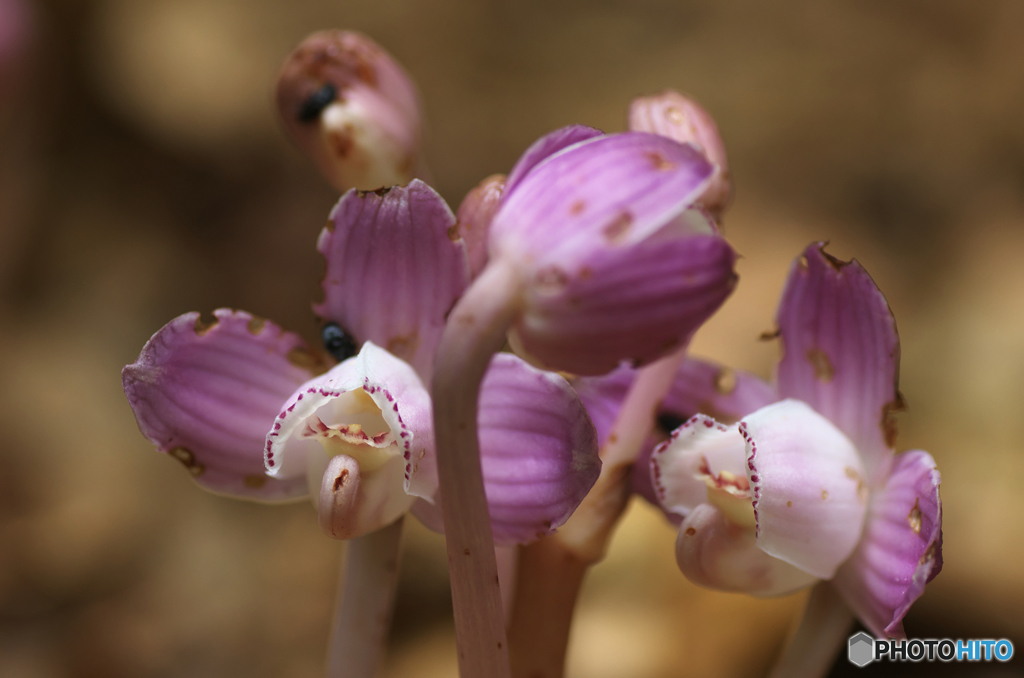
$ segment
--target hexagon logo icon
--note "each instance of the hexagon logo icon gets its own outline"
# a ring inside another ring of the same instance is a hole
[[[873,638],[864,632],[860,632],[849,638],[848,645],[848,658],[851,663],[859,667],[863,667],[872,662],[874,658],[873,655],[874,642]]]

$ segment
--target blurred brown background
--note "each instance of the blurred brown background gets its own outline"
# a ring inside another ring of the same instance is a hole
[[[788,0],[532,0],[415,2],[396,0],[0,0],[0,537],[0,675],[5,678],[210,676],[299,677],[319,676],[341,547],[320,535],[311,506],[264,507],[213,497],[199,490],[175,461],[155,453],[139,434],[120,387],[119,371],[161,325],[182,312],[227,306],[247,309],[315,339],[310,302],[323,269],[313,243],[336,196],[278,132],[269,97],[277,66],[298,40],[320,27],[356,28],[372,36],[403,62],[420,86],[429,122],[428,157],[435,185],[453,206],[480,177],[508,169],[528,142],[556,126],[577,122],[620,131],[630,97],[673,87],[693,94],[717,117],[739,190],[725,230],[741,254],[739,290],[697,338],[694,351],[769,376],[776,347],[755,341],[769,327],[788,264],[810,240],[829,239],[832,254],[860,259],[883,288],[898,319],[903,342],[902,390],[909,402],[897,447],[931,450],[943,475],[946,567],[906,619],[912,637],[1010,637],[1024,651],[1024,449],[1024,4],[1017,0]],[[570,650],[571,678],[654,678],[762,675],[802,599],[761,601],[702,591],[686,583],[673,564],[673,531],[648,507],[634,504],[604,564],[587,581]],[[454,676],[455,658],[442,538],[410,528],[388,677]],[[922,675],[1021,675],[1019,659],[1006,666],[906,666]]]

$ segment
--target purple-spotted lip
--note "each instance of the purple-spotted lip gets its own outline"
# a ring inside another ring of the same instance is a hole
[[[307,474],[307,447],[302,443],[319,444],[310,440],[302,441],[301,436],[310,421],[321,418],[318,413],[333,401],[356,391],[364,392],[377,408],[388,430],[380,434],[389,437],[390,445],[378,447],[386,437],[367,441],[376,449],[386,451],[393,446],[395,455],[401,455],[404,460],[404,485],[396,491],[430,498],[436,489],[433,469],[424,468],[425,473],[420,473],[420,463],[426,455],[433,456],[432,437],[429,433],[430,403],[427,392],[411,367],[370,342],[366,342],[357,356],[338,365],[329,372],[304,384],[285,402],[266,437],[264,445],[264,459],[267,474],[273,477],[287,478]],[[331,420],[325,423],[330,429],[350,424],[344,420],[348,412],[331,412]]]
[[[399,411],[399,406],[394,397],[385,386],[373,384],[367,376],[362,385],[351,388],[334,389],[317,386],[305,386],[292,396],[285,405],[267,436],[264,456],[268,475],[277,476],[281,469],[281,465],[274,457],[280,458],[280,447],[288,442],[290,437],[299,433],[301,428],[311,419],[316,418],[316,412],[331,399],[340,397],[354,390],[361,389],[374,400],[391,430],[371,439],[363,433],[369,443],[383,442],[384,436],[391,434],[396,441],[401,441],[402,456],[407,460],[406,473],[407,481],[411,470],[411,451],[412,433],[406,425]]]

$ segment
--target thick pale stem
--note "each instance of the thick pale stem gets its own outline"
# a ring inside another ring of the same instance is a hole
[[[400,542],[403,520],[400,519],[391,525],[368,535],[350,540],[344,560],[334,619],[331,631],[326,674],[328,678],[373,678],[383,655],[389,631],[395,591],[397,585]]]
[[[493,540],[481,470],[477,432],[477,413],[480,384],[491,358],[504,344],[507,329],[519,311],[517,302],[522,284],[515,269],[499,260],[491,263],[456,305],[450,315],[436,356],[432,391],[438,466],[458,650],[460,674],[463,678],[505,678],[509,677],[508,652]]]
[[[784,653],[770,673],[770,678],[817,678],[827,675],[841,649],[847,640],[854,618],[852,613],[829,582],[820,582],[811,591],[801,622]]]
[[[613,530],[625,509],[630,495],[630,476],[631,468],[654,424],[657,411],[686,355],[687,342],[674,353],[642,369],[627,394],[612,430],[601,451],[603,465],[598,481],[567,523],[554,534],[522,549],[519,570],[519,587],[516,595],[510,632],[512,640],[512,665],[515,678],[561,678],[575,603],[587,568],[603,559]]]

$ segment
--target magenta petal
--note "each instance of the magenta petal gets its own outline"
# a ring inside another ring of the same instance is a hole
[[[490,240],[490,257],[508,256],[529,275],[538,275],[541,281],[558,277],[559,270],[571,277],[577,276],[595,250],[616,249],[642,241],[684,211],[707,185],[715,169],[694,147],[682,145],[665,137],[646,133],[624,133],[600,137],[565,149],[537,166],[517,185],[513,186],[511,176],[507,185],[504,203],[492,222]]]
[[[857,261],[841,262],[824,252],[822,242],[810,246],[793,266],[778,310],[777,321],[783,348],[783,357],[778,367],[778,387],[781,397],[801,399],[830,420],[848,436],[864,458],[869,483],[875,488],[887,477],[896,430],[892,414],[904,406],[897,387],[900,347],[895,321],[884,297],[868,274]]]
[[[567,520],[597,480],[600,470],[596,432],[583,404],[565,379],[554,373],[537,370],[511,354],[496,354],[482,383],[478,418],[482,468],[495,542],[499,544],[526,543],[551,532]]]
[[[540,284],[528,286],[523,313],[513,329],[518,346],[545,365],[579,374],[603,374],[615,368],[625,358],[639,365],[656,360],[684,342],[713,314],[732,291],[737,279],[733,269],[735,253],[725,240],[717,236],[691,235],[666,239],[654,238],[627,248],[594,250],[579,269],[550,269]]]
[[[521,182],[524,177],[540,163],[556,153],[570,146],[604,135],[600,130],[582,125],[572,125],[552,131],[534,142],[522,155],[509,174],[506,184],[506,194]]]
[[[198,313],[188,313],[173,320],[156,333],[144,347],[138,360],[124,368],[122,375],[123,386],[142,433],[162,451],[167,452],[183,463],[201,486],[212,491],[236,497],[269,501],[287,500],[308,494],[305,476],[297,480],[277,480],[264,475],[263,441],[281,406],[296,387],[313,376],[308,367],[317,364],[302,339],[248,313],[221,309],[214,312],[217,322],[211,326],[203,323]]]
[[[371,341],[414,367],[424,380],[428,382],[434,353],[443,329],[446,315],[468,284],[468,265],[464,246],[455,231],[455,217],[440,196],[422,181],[414,180],[409,186],[368,193],[349,191],[332,211],[328,226],[321,234],[317,248],[326,259],[327,267],[322,284],[325,300],[313,308],[325,320],[336,322],[360,343]]]
[[[596,481],[600,472],[596,432],[583,404],[568,383],[557,374],[534,369],[512,354],[499,353],[492,360],[482,383],[478,417],[482,471],[494,538],[497,544],[526,544],[551,532],[566,521]],[[442,498],[435,498],[433,505],[418,500],[413,508],[413,514],[432,530],[443,531],[440,506]]]
[[[840,569],[834,583],[846,602],[873,634],[879,637],[904,637],[902,620],[912,604],[923,592],[926,584],[938,574],[942,566],[941,504],[939,494],[940,475],[931,456],[924,451],[909,451],[896,456],[893,471],[885,486],[873,495],[864,534],[856,551]]]
[[[769,554],[786,561],[821,579],[831,579],[839,567],[855,549],[861,534],[867,509],[868,491],[864,479],[864,468],[856,450],[843,433],[822,416],[800,401],[783,400],[745,417],[738,426],[746,441],[747,474],[753,493],[758,546]]]

